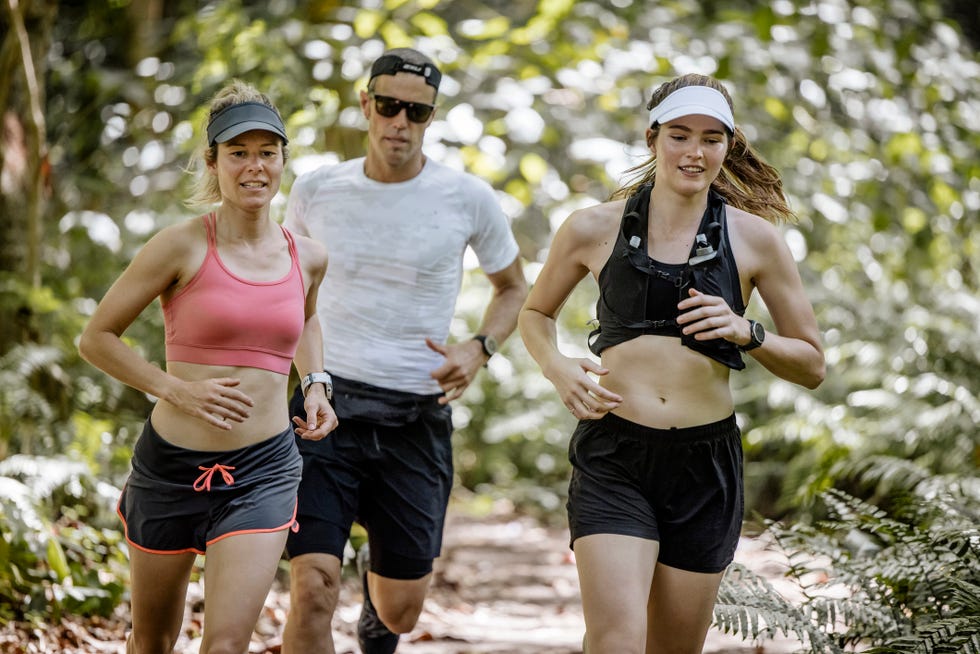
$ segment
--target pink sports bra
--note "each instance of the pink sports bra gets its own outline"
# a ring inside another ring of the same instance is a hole
[[[264,282],[247,280],[237,276],[225,267],[217,253],[214,213],[203,216],[208,240],[207,252],[201,267],[188,284],[163,305],[166,334],[166,360],[199,364],[254,367],[288,375],[305,322],[305,297],[303,277],[293,237],[287,229],[281,228],[287,240],[292,263],[289,273],[277,281]]]

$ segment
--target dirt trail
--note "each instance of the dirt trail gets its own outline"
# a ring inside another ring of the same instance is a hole
[[[424,611],[414,632],[403,636],[398,652],[407,654],[580,654],[584,626],[574,560],[568,547],[566,529],[542,527],[530,519],[500,516],[478,519],[452,512],[447,525],[443,556],[437,561],[435,578]],[[355,627],[360,608],[361,593],[359,584],[352,578],[345,585],[335,625],[337,654],[357,654]],[[789,640],[766,641],[762,649],[722,632],[711,632],[703,654],[782,654],[794,651],[800,643]],[[767,577],[778,587],[783,569],[780,556],[766,550],[764,542],[743,538],[735,559]]]
[[[579,654],[584,627],[574,562],[567,544],[567,528],[545,528],[531,519],[504,513],[477,518],[451,509],[444,538],[443,556],[437,560],[432,588],[415,631],[402,636],[398,654]],[[0,653],[123,654],[129,607],[122,605],[111,620],[68,618],[55,625],[0,624]],[[283,625],[289,608],[288,590],[278,582],[271,592],[256,629],[249,654],[280,654]],[[362,599],[360,584],[354,573],[346,570],[334,627],[337,654],[359,654],[355,632]],[[735,559],[767,578],[778,590],[782,584],[783,559],[757,539],[742,539]],[[787,654],[799,647],[799,642],[787,640],[768,641],[760,648],[723,633],[711,632],[702,654]],[[175,651],[185,654],[198,654],[203,614],[203,587],[196,581],[190,585],[182,636]]]

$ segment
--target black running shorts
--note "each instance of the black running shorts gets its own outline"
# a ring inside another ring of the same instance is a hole
[[[333,376],[334,388],[333,403],[340,425],[321,441],[296,440],[304,461],[303,479],[299,491],[299,531],[289,535],[286,548],[290,558],[309,553],[328,553],[342,559],[353,521],[359,522],[369,534],[371,570],[384,577],[399,579],[419,579],[432,571],[432,561],[440,554],[445,516],[453,480],[453,467],[451,441],[452,423],[450,406],[437,404],[437,396],[423,396],[388,390]],[[290,414],[304,416],[302,395],[298,387],[290,402]]]
[[[570,441],[569,457],[573,467],[567,507],[573,548],[576,539],[593,534],[618,534],[659,541],[659,563],[691,572],[712,573],[723,571],[732,561],[740,533],[743,514],[743,489],[741,437],[734,415],[716,423],[681,429],[656,429],[637,424],[610,413],[600,419],[580,421]]]

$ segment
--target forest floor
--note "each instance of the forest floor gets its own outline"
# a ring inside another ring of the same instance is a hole
[[[443,555],[436,563],[435,577],[421,617],[414,631],[401,637],[400,654],[580,654],[584,626],[574,559],[567,544],[567,528],[546,527],[531,519],[500,511],[479,517],[451,509],[445,532]],[[124,604],[111,619],[69,618],[56,625],[29,626],[21,624],[0,625],[0,653],[123,654],[128,615]],[[290,605],[285,575],[272,589],[256,629],[249,654],[280,654],[283,625]],[[338,654],[358,654],[355,630],[362,599],[360,583],[347,568],[334,624],[335,643]],[[742,538],[735,558],[778,588],[784,583],[785,558],[762,539]],[[704,654],[787,654],[802,646],[797,640],[778,639],[756,644],[712,630],[703,649]],[[183,630],[177,649],[181,654],[198,654],[203,613],[203,589],[199,581],[191,583]]]

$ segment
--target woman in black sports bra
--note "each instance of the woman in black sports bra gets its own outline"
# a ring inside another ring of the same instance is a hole
[[[587,653],[700,652],[710,623],[718,587],[738,542],[743,510],[741,442],[729,382],[730,371],[743,369],[745,352],[778,377],[812,389],[823,381],[825,367],[818,327],[792,256],[775,223],[795,217],[783,196],[779,174],[755,154],[734,122],[731,98],[720,82],[707,76],[686,75],[659,86],[652,95],[646,139],[652,158],[636,169],[638,180],[618,190],[609,202],[573,212],[555,235],[547,260],[520,315],[520,331],[528,349],[579,423],[568,448],[573,467],[568,504],[570,532],[579,574],[587,632],[584,644]],[[602,361],[564,356],[557,347],[556,316],[573,288],[589,273],[599,282],[598,327],[589,337],[589,347]],[[776,331],[771,333],[743,315],[754,289],[761,295]]]

